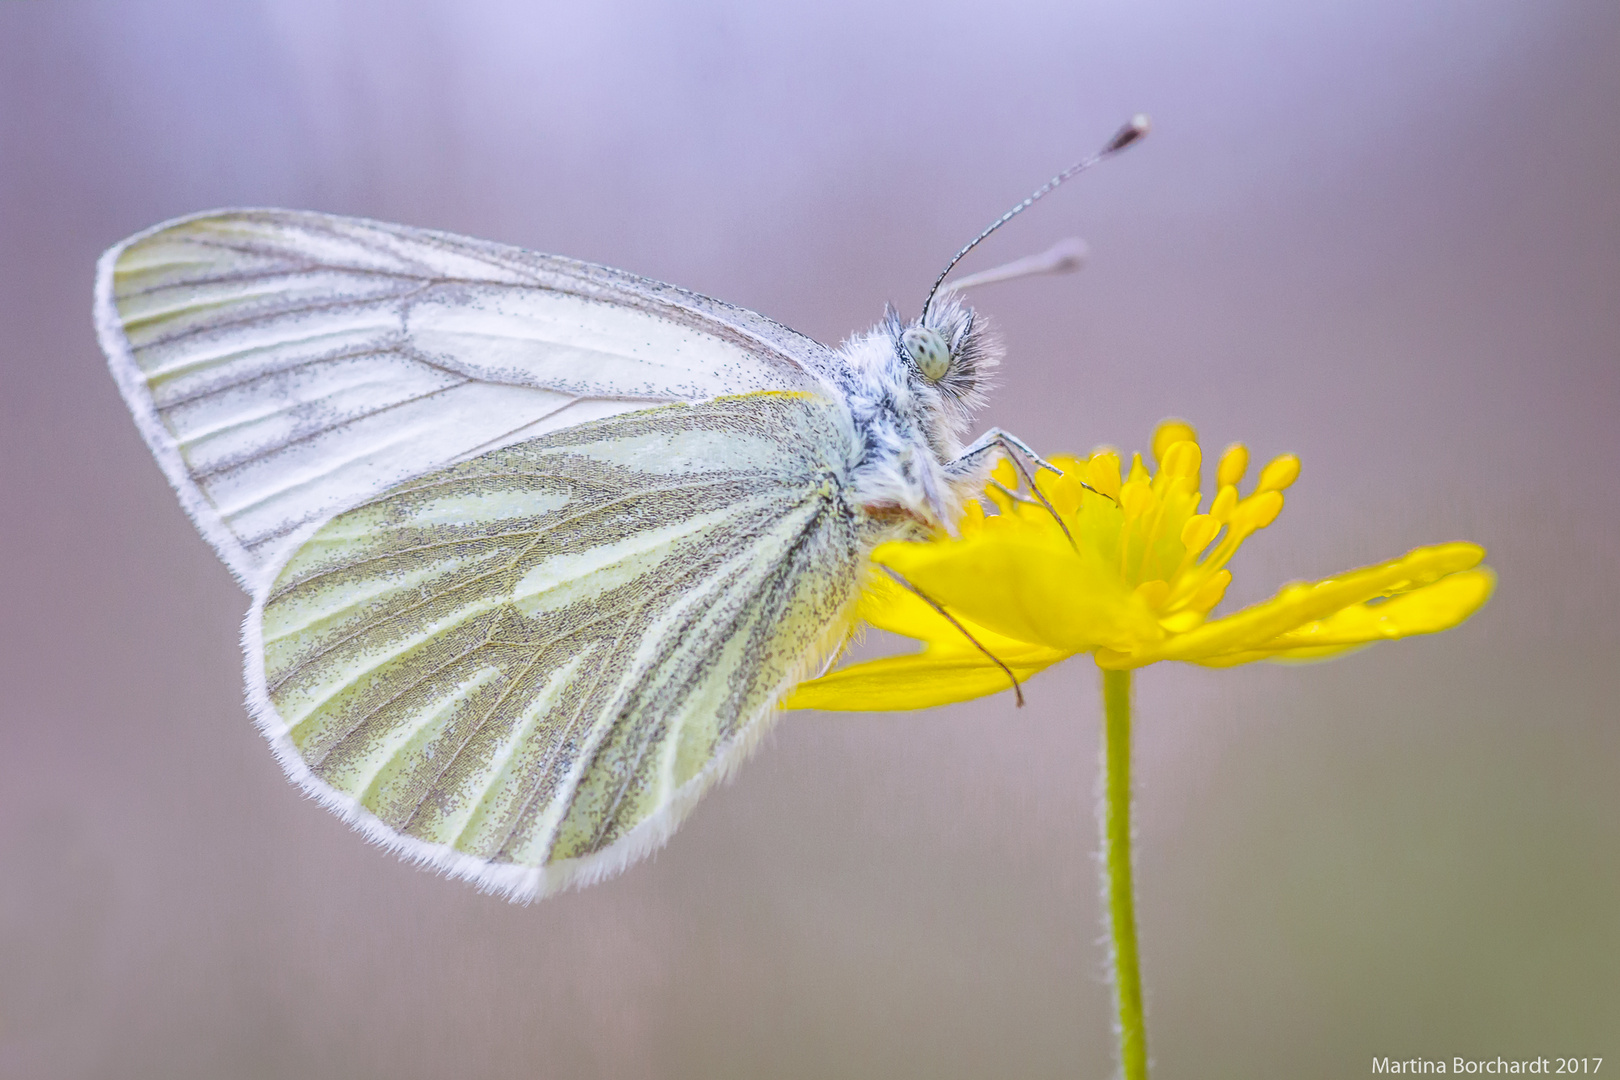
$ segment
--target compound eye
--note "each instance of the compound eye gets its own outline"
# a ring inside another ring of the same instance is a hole
[[[952,359],[950,351],[943,338],[935,331],[926,327],[914,326],[903,331],[901,343],[924,377],[933,382],[937,382],[945,376],[950,367]]]

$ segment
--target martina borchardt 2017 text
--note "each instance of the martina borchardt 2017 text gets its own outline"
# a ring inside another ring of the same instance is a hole
[[[1600,1057],[1580,1058],[1535,1058],[1522,1060],[1452,1058],[1449,1063],[1446,1059],[1414,1059],[1392,1060],[1387,1057],[1373,1057],[1372,1072],[1378,1074],[1516,1075],[1590,1075],[1598,1072],[1604,1059]]]

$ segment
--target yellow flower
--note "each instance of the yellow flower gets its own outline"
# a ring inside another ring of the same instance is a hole
[[[1106,449],[1086,459],[1058,458],[1063,476],[1042,475],[1037,485],[1047,504],[1015,493],[1017,473],[1004,461],[986,495],[996,514],[970,502],[958,538],[883,544],[873,561],[907,583],[879,573],[862,596],[858,614],[866,624],[925,642],[923,651],[846,666],[800,686],[786,703],[789,708],[872,710],[918,708],[976,697],[1009,688],[1008,671],[1022,680],[1075,653],[1090,652],[1103,669],[1132,669],[1167,659],[1223,667],[1256,660],[1314,660],[1343,653],[1376,641],[1441,631],[1462,622],[1489,598],[1495,581],[1478,545],[1460,542],[1421,547],[1398,558],[1315,582],[1287,584],[1270,600],[1222,617],[1210,617],[1231,582],[1230,560],[1246,539],[1275,520],[1300,469],[1291,454],[1269,462],[1246,497],[1237,488],[1248,468],[1248,451],[1238,444],[1223,453],[1216,470],[1216,495],[1201,513],[1200,449],[1190,424],[1167,420],[1153,435],[1154,474],[1136,454],[1122,479],[1119,455]]]

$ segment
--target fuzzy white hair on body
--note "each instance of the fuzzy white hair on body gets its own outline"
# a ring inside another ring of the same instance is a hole
[[[999,363],[1002,350],[983,319],[953,297],[935,308],[924,326],[948,344],[948,365],[942,378],[929,379],[908,352],[903,339],[909,329],[891,307],[878,325],[846,341],[838,351],[844,363],[844,392],[863,453],[852,480],[861,503],[875,511],[894,508],[929,528],[949,528],[960,515],[962,500],[981,488],[990,463],[988,453],[963,461],[961,436],[985,396],[990,371]]]

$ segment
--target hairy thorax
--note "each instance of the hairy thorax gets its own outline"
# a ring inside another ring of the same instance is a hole
[[[843,386],[859,448],[850,474],[858,505],[887,538],[952,529],[965,500],[984,486],[989,463],[983,454],[970,461],[957,460],[963,446],[960,437],[980,399],[985,369],[995,364],[994,350],[974,328],[972,312],[953,304],[939,309],[939,329],[955,340],[960,361],[948,380],[926,379],[900,346],[901,324],[892,315],[877,326],[845,343],[839,351]]]

